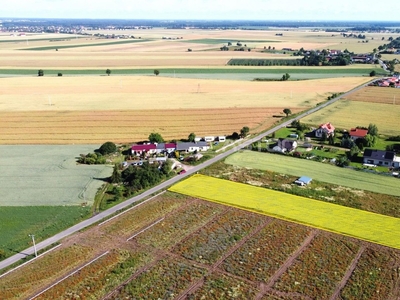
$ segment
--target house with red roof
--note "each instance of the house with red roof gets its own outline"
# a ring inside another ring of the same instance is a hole
[[[143,154],[153,154],[157,152],[157,145],[155,144],[134,144],[136,145],[132,145],[131,150],[132,155],[136,155],[139,156]]]
[[[328,122],[329,123],[321,124],[315,131],[315,137],[321,138],[324,136],[324,132],[326,135],[326,137],[333,136],[334,136],[335,127],[330,123]]]
[[[355,141],[356,140],[359,138],[366,138],[364,137],[368,134],[368,130],[366,129],[357,128],[353,128],[349,131],[349,135],[351,139]]]

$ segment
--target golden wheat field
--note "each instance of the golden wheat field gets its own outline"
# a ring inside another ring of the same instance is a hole
[[[367,126],[371,123],[377,125],[380,134],[389,135],[398,135],[399,133],[398,127],[400,112],[400,105],[386,104],[368,102],[364,102],[344,100],[340,100],[333,105],[332,105],[308,116],[300,121],[305,123],[317,125],[327,122],[331,122],[336,128],[344,129],[348,130],[357,126]]]
[[[147,138],[150,132],[159,132],[167,139],[184,138],[192,131],[199,135],[216,134],[230,134],[245,126],[249,126],[252,132],[258,132],[270,127],[277,119],[272,115],[281,115],[284,108],[289,107],[294,113],[312,106],[321,101],[334,92],[343,92],[365,82],[367,78],[343,78],[285,82],[257,82],[214,80],[203,80],[175,78],[127,76],[63,77],[6,78],[0,79],[3,87],[0,96],[0,144],[55,144],[86,143],[97,144],[107,140],[124,143]]]
[[[2,68],[122,68],[149,67],[178,67],[223,66],[232,58],[291,58],[280,53],[261,53],[265,48],[274,47],[278,50],[285,48],[300,49],[347,49],[356,53],[370,52],[382,44],[381,37],[389,38],[389,34],[366,33],[368,43],[362,43],[359,39],[345,38],[338,34],[307,29],[264,30],[197,30],[193,29],[173,30],[155,28],[150,30],[102,31],[88,31],[86,36],[77,35],[45,34],[28,34],[24,36],[13,36],[1,35],[0,39],[2,43],[0,61]],[[229,41],[235,44],[239,41],[251,48],[252,52],[230,51],[219,51],[220,47]],[[97,33],[135,36],[135,40],[103,39],[91,35]],[[38,51],[27,50],[42,47],[49,49]],[[275,34],[284,32],[281,37]],[[194,52],[188,52],[189,47]]]
[[[391,104],[400,105],[400,89],[386,87],[382,87],[368,86],[353,93],[347,96],[346,99],[353,101],[369,102],[387,104]]]

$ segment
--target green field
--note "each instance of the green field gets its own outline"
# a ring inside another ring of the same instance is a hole
[[[204,44],[209,44],[213,45],[218,44],[226,44],[229,42],[231,42],[234,47],[238,41],[239,43],[239,40],[231,39],[211,39],[203,38],[205,39],[186,40],[182,42],[184,42]],[[240,40],[240,41],[243,45],[247,43],[267,43],[265,42],[272,43],[279,43],[282,41],[274,40]]]
[[[134,40],[126,40],[109,42],[97,43],[86,44],[66,45],[57,45],[57,44],[50,46],[35,47],[29,48],[24,48],[19,50],[22,50],[40,51],[49,50],[59,49],[74,48],[87,47],[104,46],[111,45],[126,44],[142,42],[148,41],[144,39],[136,39]]]
[[[102,179],[110,176],[113,168],[103,165],[77,165],[75,158],[81,154],[86,154],[95,150],[95,146],[88,146],[82,145],[76,146],[72,145],[54,146],[43,145],[37,146],[26,145],[10,146],[0,146],[0,165],[2,166],[0,191],[1,196],[0,201],[0,206],[37,206],[80,205],[85,202],[90,206],[98,189],[103,183]]]
[[[229,156],[225,161],[227,164],[250,168],[272,171],[295,176],[307,176],[319,181],[348,187],[362,190],[366,190],[382,194],[387,194],[396,196],[400,194],[400,180],[396,178],[372,174],[339,167],[336,166],[308,160],[295,158],[282,155],[264,153],[252,151],[242,151]]]
[[[35,234],[35,242],[39,242],[81,221],[90,215],[90,207],[70,206],[36,206],[14,207],[4,207],[0,206],[0,250],[4,251],[7,257],[12,255],[22,250],[32,246],[32,241],[28,234]]]
[[[280,79],[285,72],[290,74],[290,80],[298,80],[328,78],[341,77],[368,76],[369,72],[375,69],[374,67],[367,68],[349,67],[338,68],[334,67],[330,68],[306,67],[258,67],[248,68],[223,67],[221,68],[157,68],[160,72],[159,76],[189,78],[221,79],[242,80],[254,80],[255,78]],[[64,75],[93,75],[106,76],[104,67],[100,69],[44,69],[44,76],[57,76],[58,72]],[[111,72],[111,76],[116,75],[145,75],[154,76],[154,68],[130,69],[116,69],[110,68]],[[19,76],[23,75],[30,76],[37,76],[37,69],[0,69],[0,76]]]
[[[377,214],[311,199],[288,194],[267,189],[201,175],[195,175],[173,186],[169,190],[175,192],[207,200],[261,213],[274,217],[353,237],[383,245],[395,248],[400,249],[400,219],[383,215]]]

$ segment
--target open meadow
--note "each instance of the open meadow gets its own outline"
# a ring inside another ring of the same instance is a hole
[[[387,176],[379,176],[374,174],[342,168],[336,166],[308,160],[290,157],[282,155],[251,151],[240,151],[226,158],[225,163],[244,167],[272,171],[295,176],[306,176],[319,181],[360,190],[366,190],[382,194],[386,194],[398,196],[400,193],[399,179]]]
[[[73,298],[99,298],[115,299],[139,297],[143,299],[173,298],[192,299],[227,299],[234,295],[238,299],[315,299],[320,298],[327,299],[334,295],[356,300],[361,293],[368,299],[386,300],[398,298],[400,252],[396,249],[354,239],[256,213],[178,194],[168,192],[125,213],[118,218],[65,239],[57,249],[0,278],[0,294],[7,299],[35,298],[40,299]],[[215,196],[225,197],[221,189]]]

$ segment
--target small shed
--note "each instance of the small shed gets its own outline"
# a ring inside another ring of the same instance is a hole
[[[302,186],[307,185],[312,181],[312,178],[304,176],[301,176],[301,177],[297,179],[294,183],[295,183]]]

